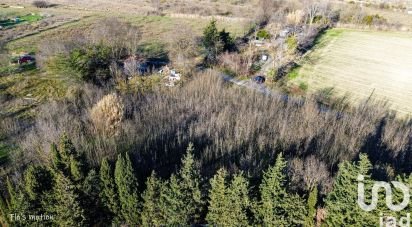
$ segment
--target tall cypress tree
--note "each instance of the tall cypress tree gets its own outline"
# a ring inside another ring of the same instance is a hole
[[[302,225],[306,216],[306,211],[304,201],[297,195],[289,194],[286,189],[286,174],[284,173],[286,165],[286,162],[280,153],[276,160],[275,165],[271,167],[264,173],[262,182],[260,185],[260,200],[257,206],[256,213],[258,223],[267,226],[279,226]]]
[[[232,226],[249,226],[249,221],[247,215],[249,209],[251,204],[250,203],[248,187],[249,187],[248,181],[244,178],[242,174],[239,174],[234,176],[229,188],[228,189],[226,197],[228,198],[229,202],[228,207],[230,211],[229,214],[229,218],[232,222]]]
[[[51,147],[51,151],[53,156],[52,160],[54,169],[61,172],[66,176],[70,177],[72,181],[77,182],[82,181],[87,174],[87,166],[85,162],[85,157],[81,154],[77,152],[72,142],[66,134],[64,134],[60,137],[58,149],[54,143]]]
[[[28,199],[31,205],[32,209],[31,214],[45,214],[49,205],[47,202],[49,197],[49,195],[52,191],[54,185],[54,181],[53,176],[50,170],[43,166],[37,166],[31,165],[26,171],[24,175],[24,189],[28,196]],[[46,225],[51,223],[42,223]]]
[[[204,29],[203,34],[203,46],[206,52],[206,59],[207,63],[211,64],[216,62],[218,54],[222,52],[224,47],[224,45],[221,40],[219,32],[216,25],[216,20],[212,20],[208,26]]]
[[[307,201],[307,203],[308,215],[305,221],[305,226],[309,227],[313,227],[315,226],[314,219],[316,215],[316,208],[317,202],[318,190],[316,186],[312,191],[311,190]]]
[[[166,221],[165,225],[180,225],[184,224],[186,218],[184,214],[181,209],[185,206],[183,199],[182,201],[183,196],[177,177],[173,174],[170,178],[162,188],[160,196],[160,203],[162,219]]]
[[[114,171],[107,158],[104,158],[101,165],[100,170],[100,180],[102,188],[100,195],[102,199],[103,204],[108,208],[114,217],[119,216],[120,214],[120,208],[118,194],[115,181],[114,175]]]
[[[206,218],[207,222],[211,225],[224,226],[248,226],[249,224],[247,213],[250,206],[250,202],[248,192],[248,181],[240,174],[234,176],[230,184],[226,183],[227,172],[223,169],[220,169],[210,181],[211,187],[209,191],[209,201],[208,212]]]
[[[359,163],[352,163],[345,161],[339,165],[339,170],[332,190],[328,195],[325,202],[327,214],[326,219],[326,225],[331,226],[353,225],[360,226],[371,226],[378,225],[378,215],[374,212],[363,211],[357,203],[358,195],[358,181],[357,179],[359,174],[364,175],[365,191],[365,196],[370,202],[371,190],[371,185],[370,176],[371,164],[366,155],[362,154],[361,153]]]
[[[189,144],[186,154],[182,160],[182,166],[178,174],[179,186],[181,193],[181,200],[183,206],[179,208],[178,212],[180,212],[182,217],[185,224],[191,224],[195,223],[199,220],[203,205],[201,192],[200,187],[200,174],[198,169],[196,166],[193,153],[194,151],[193,144]]]
[[[211,225],[228,226],[232,223],[229,217],[230,209],[228,206],[229,204],[229,200],[226,195],[227,195],[226,182],[227,172],[223,169],[219,169],[210,182],[211,187],[209,191],[209,199],[208,212],[206,217],[206,221]]]
[[[122,216],[127,223],[131,225],[135,225],[139,224],[139,196],[137,188],[138,186],[138,182],[135,175],[129,155],[127,154],[119,154],[115,167],[115,180],[118,191],[120,204],[120,209]]]
[[[141,216],[142,226],[161,226],[167,223],[164,221],[161,214],[160,201],[162,182],[157,178],[155,173],[153,171],[151,175],[146,182],[146,188],[142,196],[143,203]]]
[[[80,194],[78,190],[71,180],[59,172],[56,176],[56,185],[54,189],[53,200],[54,203],[51,209],[55,214],[55,223],[60,226],[84,226],[87,222],[86,212],[85,211],[81,204],[81,198]]]
[[[13,185],[9,178],[6,179],[8,196],[8,200],[6,199],[2,204],[2,213],[6,213],[4,217],[8,223],[12,226],[27,226],[30,224],[29,220],[21,217],[30,214],[33,208],[29,202],[29,198],[24,191],[20,190]]]
[[[107,214],[108,212],[102,208],[104,208],[102,203],[100,199],[99,193],[102,191],[98,173],[93,169],[88,172],[88,173],[83,182],[82,187],[82,191],[81,195],[82,199],[82,206],[89,209],[85,209],[87,217],[91,221],[87,224],[92,225],[95,223],[101,224],[102,221],[110,219]]]
[[[64,171],[64,165],[62,161],[62,158],[56,144],[54,143],[52,143],[50,148],[52,156],[52,168],[55,170]]]
[[[43,193],[52,189],[52,176],[49,170],[46,168],[42,166],[37,166],[31,165],[26,171],[24,176],[25,182],[25,189],[28,195],[32,201],[40,199]],[[37,201],[36,203],[37,205],[39,201]]]
[[[185,155],[182,160],[182,166],[177,174],[173,174],[167,182],[163,185],[160,195],[160,210],[164,220],[168,222],[165,224],[176,225],[187,225],[195,223],[199,220],[203,205],[200,187],[200,176],[198,168],[196,166],[193,154],[193,145],[190,144]]]

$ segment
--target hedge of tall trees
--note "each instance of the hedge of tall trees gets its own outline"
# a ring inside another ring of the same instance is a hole
[[[15,182],[7,179],[7,192],[0,198],[2,222],[11,226],[32,226],[36,221],[30,219],[29,215],[48,215],[53,218],[41,221],[42,225],[79,226],[107,225],[111,223],[117,225],[125,224],[132,226],[168,226],[198,224],[207,224],[219,226],[314,226],[325,222],[328,226],[356,225],[369,226],[379,224],[379,213],[391,214],[401,216],[410,210],[410,206],[402,213],[391,213],[383,204],[379,204],[378,209],[372,212],[363,211],[357,205],[357,177],[360,173],[365,176],[364,182],[368,185],[372,179],[370,173],[372,165],[365,154],[360,155],[358,161],[352,162],[346,161],[340,164],[333,188],[327,195],[320,199],[317,187],[308,193],[297,192],[290,187],[290,180],[286,173],[287,163],[282,153],[278,153],[275,162],[262,172],[259,180],[252,180],[241,171],[231,174],[224,168],[219,169],[211,178],[206,179],[200,174],[198,162],[195,157],[195,148],[189,144],[176,171],[167,178],[160,178],[154,171],[146,178],[136,170],[132,157],[127,153],[121,153],[113,160],[104,158],[97,168],[92,168],[82,157],[83,153],[77,150],[68,136],[63,134],[57,144],[51,144],[52,156],[46,165],[29,165],[21,181]],[[397,178],[412,187],[412,175],[408,176],[403,175]],[[326,212],[326,218],[317,217],[322,209]],[[27,218],[16,220],[17,215]],[[401,195],[396,194],[396,200]]]

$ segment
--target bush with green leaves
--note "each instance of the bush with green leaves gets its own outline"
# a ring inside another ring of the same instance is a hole
[[[296,50],[298,46],[298,40],[296,36],[292,35],[287,37],[286,42],[288,49],[289,52],[294,53]]]
[[[202,44],[205,51],[205,60],[207,64],[214,64],[217,60],[217,56],[221,53],[225,51],[234,51],[236,48],[234,41],[229,32],[226,32],[225,29],[218,31],[216,23],[216,20],[212,20],[208,26],[204,29],[203,34]]]
[[[266,30],[262,29],[257,32],[257,37],[260,39],[269,39],[271,36],[269,32]]]

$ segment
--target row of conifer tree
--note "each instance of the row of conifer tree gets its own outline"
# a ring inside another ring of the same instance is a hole
[[[58,144],[51,145],[52,159],[49,165],[31,165],[18,183],[7,179],[7,192],[3,194],[0,205],[3,224],[14,226],[32,226],[35,221],[28,219],[26,215],[50,215],[51,219],[42,221],[41,225],[73,226],[114,225],[126,224],[130,226],[169,226],[199,224],[209,224],[221,226],[314,226],[323,223],[332,226],[357,225],[361,226],[376,225],[383,214],[401,217],[411,210],[410,205],[402,212],[392,213],[381,203],[375,211],[367,212],[360,209],[357,204],[357,177],[360,173],[365,176],[364,182],[367,186],[371,184],[370,172],[372,167],[366,155],[361,155],[356,163],[343,162],[338,171],[332,191],[325,197],[318,199],[318,191],[316,187],[309,192],[297,194],[290,189],[286,169],[287,162],[280,152],[274,164],[262,173],[261,181],[252,185],[244,173],[229,174],[224,168],[218,170],[211,179],[203,179],[194,156],[194,146],[189,145],[181,163],[180,169],[167,179],[162,179],[154,172],[144,181],[139,181],[139,174],[135,171],[129,154],[125,153],[119,154],[115,163],[104,158],[98,170],[89,167],[81,153],[76,150],[74,145],[67,136],[63,135]],[[412,187],[412,177],[403,175],[397,178]],[[395,198],[400,199],[403,194],[395,193]],[[371,195],[365,192],[367,200]],[[20,216],[25,218],[15,219]]]

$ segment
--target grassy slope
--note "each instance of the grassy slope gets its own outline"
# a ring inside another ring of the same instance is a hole
[[[293,76],[288,84],[297,84],[304,83],[308,84],[309,91],[314,92],[321,89],[333,88],[338,95],[343,95],[348,94],[352,101],[358,102],[367,99],[373,92],[373,98],[377,100],[389,101],[393,108],[404,114],[412,114],[412,76],[409,75],[412,70],[412,41],[409,34],[405,33],[361,31],[334,29],[327,32],[318,42],[313,52],[309,53],[301,63],[302,66]]]

